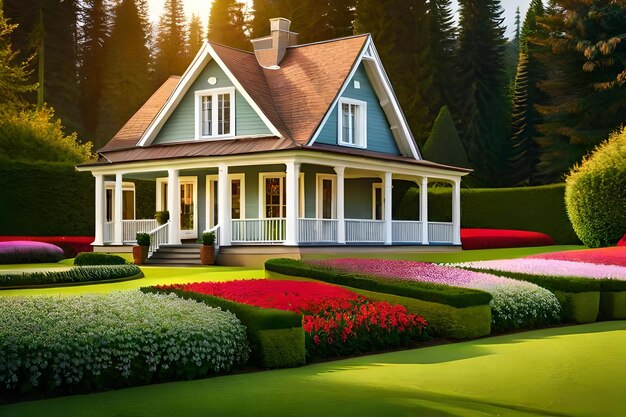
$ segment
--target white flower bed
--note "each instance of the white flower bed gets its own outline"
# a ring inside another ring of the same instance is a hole
[[[45,391],[79,386],[83,389],[123,386],[162,380],[199,377],[212,373],[227,371],[247,361],[249,351],[245,328],[233,314],[192,301],[180,299],[174,295],[144,294],[138,291],[97,295],[71,296],[0,297],[0,391],[33,387]]]

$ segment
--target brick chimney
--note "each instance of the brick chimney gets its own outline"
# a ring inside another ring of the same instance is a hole
[[[289,31],[291,21],[284,18],[275,18],[270,19],[271,33],[269,36],[259,38],[251,40],[254,48],[254,52],[258,62],[262,66],[269,69],[277,69],[285,54],[286,48],[297,44],[297,33]]]

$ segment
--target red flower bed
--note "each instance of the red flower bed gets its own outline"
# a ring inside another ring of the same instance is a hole
[[[416,340],[424,340],[426,321],[420,316],[408,313],[404,306],[372,301],[344,288],[324,283],[283,280],[260,280],[241,280],[225,282],[210,282],[176,285],[169,287],[192,292],[211,295],[237,302],[267,308],[273,308],[303,313],[303,327],[305,332],[307,352],[308,356],[330,356],[354,354],[384,348],[401,346]]]
[[[517,230],[491,229],[463,228],[461,234],[462,247],[467,250],[476,249],[508,248],[513,247],[547,246],[555,244],[553,238],[546,234],[537,232]]]
[[[73,257],[82,252],[91,252],[92,248],[91,244],[94,240],[94,237],[82,236],[0,236],[0,242],[11,241],[32,241],[50,243],[57,245],[63,249],[66,257]]]
[[[613,247],[593,249],[578,250],[557,252],[541,254],[529,256],[528,258],[548,259],[568,261],[610,265],[626,266],[626,246],[619,246],[617,247]]]

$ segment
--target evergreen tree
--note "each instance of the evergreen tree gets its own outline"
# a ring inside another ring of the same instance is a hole
[[[442,164],[470,168],[467,156],[460,139],[450,112],[446,105],[440,109],[428,139],[422,149],[422,155],[424,159]]]
[[[202,24],[199,15],[193,14],[189,25],[188,46],[188,50],[190,57],[195,57],[195,56],[201,48],[204,41],[204,36]]]
[[[149,61],[149,52],[145,42],[146,37],[136,4],[134,0],[123,0],[115,9],[111,33],[105,44],[105,58],[103,66],[102,89],[102,97],[99,114],[99,121],[97,138],[94,142],[96,150],[105,144],[138,109],[145,101],[152,90],[150,81],[148,77]]]
[[[82,118],[83,129],[91,135],[95,133],[97,126],[97,118],[102,91],[101,81],[102,77],[102,67],[104,60],[104,46],[108,33],[109,25],[108,16],[108,8],[103,0],[84,0],[82,7],[82,32],[80,50],[81,65],[79,73],[80,79]]]
[[[507,141],[508,131],[506,90],[507,78],[504,63],[504,31],[501,18],[502,10],[498,0],[460,0],[460,27],[458,57],[459,79],[459,88],[458,103],[461,103],[459,114],[461,118],[463,143],[474,170],[474,178],[486,185],[501,185],[506,168]]]
[[[160,18],[156,40],[155,73],[155,81],[159,85],[171,75],[181,75],[190,63],[190,59],[185,49],[186,43],[185,18],[183,9],[182,0],[166,0],[164,11]]]
[[[377,0],[360,0],[356,12],[355,30],[359,33],[369,32],[373,38],[413,133],[418,143],[423,143],[429,135],[431,127],[440,103],[435,101],[437,96],[434,85],[434,69],[429,36],[430,27],[426,4],[423,0],[396,0],[381,2]]]
[[[208,31],[208,37],[210,41],[241,49],[250,49],[251,45],[244,31],[245,27],[244,11],[243,10],[244,4],[233,0],[214,0],[212,4],[209,18]]]
[[[429,34],[434,76],[434,83],[433,108],[438,108],[446,104],[454,102],[455,91],[453,66],[449,63],[454,62],[456,38],[456,29],[454,25],[454,16],[451,8],[451,4],[450,0],[430,0],[428,4],[429,8],[429,14],[430,30]]]

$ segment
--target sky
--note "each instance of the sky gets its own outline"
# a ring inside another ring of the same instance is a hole
[[[513,36],[514,30],[514,26],[515,10],[519,5],[522,22],[530,0],[501,0],[504,9],[505,25],[507,26],[506,35],[509,38]],[[204,26],[206,26],[212,0],[183,0],[185,12],[189,19],[194,12],[200,16]],[[162,11],[165,0],[148,0],[151,21],[157,22]],[[454,9],[457,9],[457,0],[452,0]],[[251,4],[252,0],[245,1],[245,3]]]

